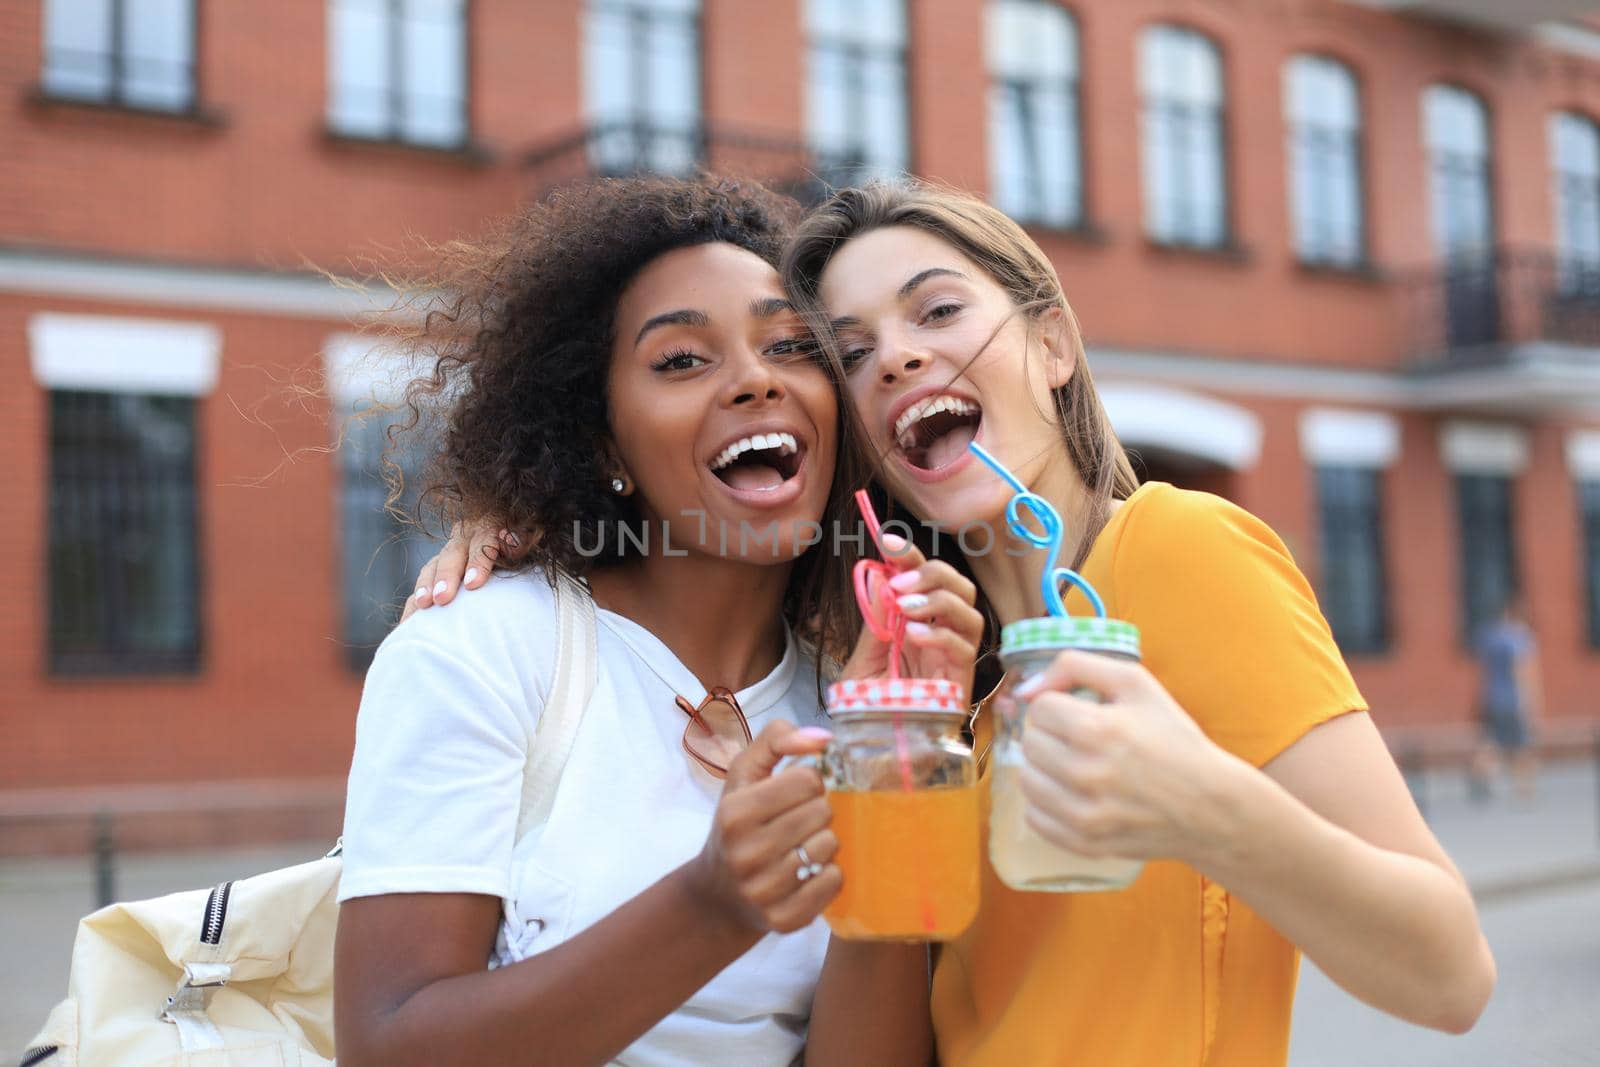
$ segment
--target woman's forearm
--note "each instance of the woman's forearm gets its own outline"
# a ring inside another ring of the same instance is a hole
[[[341,1038],[340,1064],[403,1067],[455,1062],[556,1065],[606,1064],[758,941],[763,934],[741,922],[712,914],[695,892],[685,866],[671,873],[591,927],[550,950],[504,968],[474,972],[431,982],[389,1010],[381,1020],[367,1020],[361,1028],[366,1039],[357,1047]]]
[[[848,1067],[855,1064],[871,1067],[925,1067],[932,1062],[933,1045],[929,997],[928,953],[926,945],[852,941],[834,937],[830,942],[814,1000],[806,1054],[808,1067]]]
[[[1222,847],[1193,865],[1245,901],[1347,991],[1374,1006],[1415,1023],[1456,1033],[1472,1027],[1495,984],[1493,959],[1480,931],[1471,894],[1456,873],[1419,856],[1379,848],[1322,818],[1267,775],[1240,762],[1218,806]]]

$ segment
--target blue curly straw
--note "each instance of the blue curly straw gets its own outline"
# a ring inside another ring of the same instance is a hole
[[[1028,490],[1009,470],[974,441],[968,444],[969,449],[1014,490],[1015,494],[1007,505],[1007,524],[1013,535],[1033,545],[1047,550],[1046,567],[1041,579],[1041,591],[1047,612],[1054,617],[1069,617],[1059,587],[1064,581],[1084,592],[1098,618],[1106,618],[1106,610],[1102,599],[1090,583],[1074,570],[1058,564],[1064,534],[1063,525],[1058,513],[1045,498]],[[1041,532],[1036,532],[1021,519],[1020,511],[1025,508],[1039,524]]]

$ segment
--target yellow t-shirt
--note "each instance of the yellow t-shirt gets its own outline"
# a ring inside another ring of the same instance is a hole
[[[1149,862],[1135,884],[1120,892],[1066,894],[1017,892],[1003,885],[987,862],[985,855],[980,915],[962,937],[943,948],[934,974],[932,1009],[942,1067],[1201,1067],[1281,1067],[1285,1063],[1299,952],[1250,909],[1182,862]],[[1140,627],[1144,663],[1217,744],[1259,767],[1317,725],[1349,711],[1366,709],[1307,583],[1279,538],[1264,523],[1221,498],[1149,482],[1121,505],[1096,541],[1082,571],[1102,595],[1109,615]],[[992,730],[980,717],[976,747],[983,752]],[[1088,614],[1088,604],[1074,590],[1069,611]],[[987,773],[982,790],[987,824]]]

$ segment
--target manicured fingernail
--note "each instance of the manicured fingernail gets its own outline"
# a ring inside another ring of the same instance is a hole
[[[520,540],[516,534],[507,530],[502,530],[501,535],[502,539],[512,547],[520,547],[521,543]]]
[[[907,542],[905,538],[899,535],[892,533],[883,533],[881,536],[883,546],[887,551],[895,553],[903,551],[907,546]]]
[[[903,612],[915,612],[924,609],[929,604],[929,599],[925,594],[913,593],[901,596],[897,598],[898,605]]]
[[[907,590],[916,584],[920,578],[919,572],[913,570],[903,572],[892,577],[888,584],[896,590]]]
[[[809,740],[831,741],[834,736],[833,732],[823,727],[807,726],[797,730],[796,734]]]
[[[447,588],[447,583],[443,580],[439,580],[434,586],[432,590],[432,597],[437,598],[443,594]]]
[[[414,599],[419,601],[428,594],[427,588],[423,586],[419,586],[414,593]]]
[[[476,568],[469,568],[464,576],[464,583],[469,585],[477,579],[480,571]]]
[[[925,623],[912,621],[907,623],[906,628],[906,633],[921,636],[931,632],[932,627]]]
[[[1045,684],[1044,675],[1035,675],[1017,686],[1014,692],[1016,697],[1025,699],[1030,698],[1042,690]]]

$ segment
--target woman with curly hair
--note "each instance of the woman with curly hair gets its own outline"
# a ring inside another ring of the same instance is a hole
[[[883,1047],[877,1036],[926,1032],[925,955],[918,947],[832,943],[818,916],[842,884],[817,771],[778,762],[825,746],[817,655],[835,650],[849,594],[829,587],[809,530],[842,512],[836,467],[839,421],[835,389],[773,269],[795,216],[795,204],[758,186],[636,178],[586,187],[529,209],[482,243],[449,246],[426,291],[445,294],[400,343],[434,368],[407,392],[412,421],[442,409],[442,446],[426,493],[453,519],[491,515],[525,533],[525,556],[486,592],[405,620],[379,648],[365,683],[349,786],[335,971],[340,1064],[539,1063],[732,1064],[927,1062],[927,1045]],[[597,677],[547,823],[519,840],[516,832],[528,744],[550,693],[560,635],[557,584],[583,579],[597,609]],[[909,668],[969,685],[980,625],[970,582],[911,551]],[[869,997],[887,1026],[848,1034],[828,1021]],[[885,650],[866,634],[844,674],[873,672]]]

